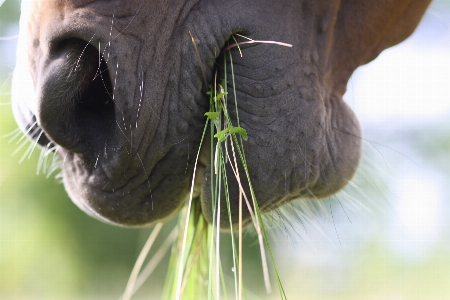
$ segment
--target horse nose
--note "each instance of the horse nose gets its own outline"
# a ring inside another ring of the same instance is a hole
[[[113,91],[107,64],[93,45],[81,39],[72,38],[63,41],[52,49],[44,65],[39,71],[37,83],[37,117],[39,125],[53,142],[73,152],[85,152],[93,148],[100,148],[112,134],[113,126],[115,119],[115,107],[112,95]]]

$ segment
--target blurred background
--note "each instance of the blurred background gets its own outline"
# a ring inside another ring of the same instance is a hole
[[[291,222],[280,221],[278,214],[273,217],[271,236],[280,275],[289,299],[450,299],[450,0],[435,0],[415,33],[403,43],[385,51],[373,62],[358,69],[350,80],[345,99],[359,117],[364,133],[364,158],[354,183],[333,198],[324,200],[318,209],[319,213],[303,223],[297,220],[290,206],[286,210],[287,218],[292,218]],[[17,127],[12,116],[10,101],[11,76],[14,69],[20,7],[19,0],[0,0],[0,299],[118,299],[124,290],[130,271],[151,229],[125,229],[103,224],[87,216],[71,203],[55,173],[48,177],[36,174],[39,150],[29,157],[23,154],[28,146],[11,139]],[[253,234],[247,234],[244,256],[248,299],[277,299],[277,294],[268,295],[264,292],[258,246]],[[157,299],[164,281],[167,265],[167,257],[134,299]],[[167,225],[161,236],[167,235],[170,229]]]

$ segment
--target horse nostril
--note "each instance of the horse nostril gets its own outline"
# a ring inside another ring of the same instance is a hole
[[[67,39],[57,46],[49,57],[48,63],[41,71],[37,82],[38,100],[38,120],[39,124],[49,138],[61,146],[73,152],[84,152],[93,148],[100,148],[111,135],[115,118],[115,108],[112,99],[112,84],[106,63],[96,48],[87,42],[80,39]]]

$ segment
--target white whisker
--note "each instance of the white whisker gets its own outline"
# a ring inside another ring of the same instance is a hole
[[[16,155],[28,142],[29,144],[29,140],[27,139],[28,140],[23,140],[22,142],[11,155],[12,156]]]
[[[42,129],[38,136],[35,140],[33,144],[33,148],[32,148],[30,153],[28,157],[28,159],[30,159],[33,152],[38,143],[39,140],[43,133],[43,131]]]
[[[142,72],[142,81],[140,87],[139,85],[140,91],[140,98],[139,102],[138,107],[136,118],[136,129],[138,126],[138,120],[140,111],[142,104],[143,95],[144,85],[144,80],[145,74],[146,73]]]
[[[113,92],[112,99],[115,104],[115,92],[117,79],[118,69],[118,63],[117,61],[116,68],[114,81]]]
[[[24,139],[28,136],[33,136],[33,134],[30,134],[30,131],[34,129],[33,128],[37,125],[37,121],[33,123],[28,129],[25,133],[16,143],[17,144],[18,144]]]
[[[13,142],[19,137],[23,135],[22,131],[19,129],[8,141],[8,143],[12,143]]]
[[[93,81],[100,75],[102,75],[98,72],[101,71],[101,60],[102,58],[100,50],[101,50],[101,43],[99,40],[98,53],[98,67],[96,71],[93,79],[91,80]]]
[[[130,21],[123,30],[118,33],[113,39],[114,40],[116,38],[126,30],[131,24],[134,20],[137,15],[145,2],[145,0],[143,0],[140,5],[136,11],[136,12]]]
[[[59,158],[58,154],[57,156],[57,150],[60,148],[58,148],[54,151],[52,151],[53,154],[51,164],[50,162],[50,167],[46,176],[46,178],[49,178],[56,170],[60,170],[61,168],[61,164]],[[58,176],[59,174],[55,175]],[[62,179],[62,174],[61,177]]]
[[[9,133],[2,135],[0,138],[7,138],[13,135],[17,135],[15,134],[19,133],[19,135],[21,131],[20,128],[17,128],[15,129]]]
[[[151,200],[152,198],[152,191],[150,183],[148,174],[146,170],[142,160],[138,152],[136,150],[137,157],[138,157],[140,161],[146,177],[149,189],[150,195]],[[153,209],[153,200],[152,202],[152,211]]]
[[[112,33],[112,32],[114,21],[115,12],[113,12],[111,23],[111,26],[109,36],[109,40],[104,50],[105,52],[108,47],[108,53],[106,61],[106,64],[109,60],[110,52]],[[104,54],[103,52],[103,56],[104,58]]]
[[[81,58],[83,55],[85,51],[90,44],[93,38],[95,37],[96,33],[94,33],[94,34],[88,42],[82,51],[76,63],[75,67],[71,71],[68,76],[69,78],[72,72],[76,72],[79,66],[79,65]]]
[[[31,142],[30,144],[26,150],[25,152],[20,159],[18,163],[20,164],[27,158],[28,154],[32,151],[33,147],[33,145]],[[29,142],[27,141],[26,141],[27,143]]]
[[[98,168],[97,167],[98,162],[100,155],[100,153],[99,153],[96,159],[95,166],[94,164],[94,169]]]
[[[36,175],[40,175],[40,173],[42,166],[45,152],[45,148],[43,147],[42,146],[41,150],[38,160],[36,170]],[[47,146],[48,148],[48,145]]]
[[[116,123],[119,129],[124,136],[128,142],[130,142],[131,145],[131,142],[128,138],[125,133],[120,126],[117,120],[116,119]],[[128,154],[130,154],[129,152]]]

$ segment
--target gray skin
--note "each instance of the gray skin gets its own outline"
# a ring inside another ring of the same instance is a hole
[[[424,0],[276,0],[194,0],[113,0],[109,1],[77,0],[35,0],[28,28],[28,49],[29,71],[33,81],[34,99],[25,101],[17,97],[13,100],[16,119],[25,132],[37,120],[39,130],[30,135],[42,145],[56,144],[63,163],[64,185],[72,200],[87,213],[105,221],[125,226],[143,226],[165,219],[177,213],[189,196],[195,160],[209,107],[209,99],[206,93],[217,69],[219,78],[224,78],[223,51],[233,33],[239,33],[255,40],[269,40],[290,43],[293,48],[261,43],[241,46],[243,58],[235,47],[232,52],[241,126],[247,130],[249,139],[244,144],[247,162],[253,186],[260,208],[266,212],[297,198],[320,199],[333,194],[346,185],[357,169],[361,154],[361,130],[355,115],[342,99],[348,79],[357,67],[372,60],[384,49],[402,41],[413,32],[430,1]],[[194,196],[200,196],[202,212],[208,221],[212,221],[210,148],[203,148],[196,174]],[[227,169],[230,187],[232,222],[238,222],[238,185],[228,164]],[[229,228],[227,213],[222,202],[221,228]],[[236,123],[236,109],[231,95],[228,110]],[[243,222],[248,223],[251,216],[244,206]],[[199,62],[190,32],[198,45]],[[231,78],[229,59],[226,77]],[[248,196],[248,185],[243,179],[243,185]],[[233,88],[228,79],[228,90]],[[99,50],[103,58],[99,63]]]

